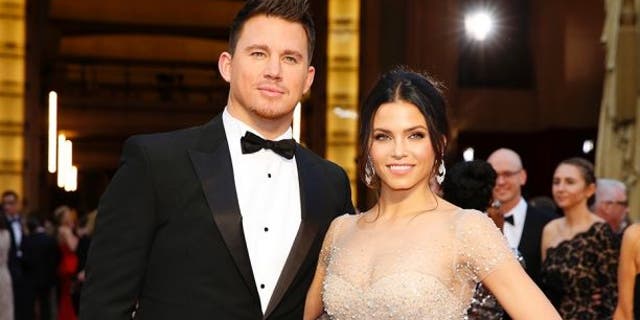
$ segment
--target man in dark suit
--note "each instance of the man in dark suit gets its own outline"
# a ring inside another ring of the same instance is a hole
[[[174,132],[131,137],[125,144],[120,167],[102,198],[98,210],[97,223],[86,267],[87,279],[82,291],[80,314],[82,320],[129,319],[133,310],[137,319],[301,319],[307,290],[312,279],[324,235],[334,217],[341,214],[353,212],[348,178],[341,168],[319,157],[291,140],[290,126],[295,105],[311,86],[315,70],[310,64],[315,35],[307,3],[301,0],[249,0],[235,18],[230,31],[230,50],[219,55],[219,72],[230,84],[228,103],[223,113],[204,125]]]
[[[497,173],[496,184],[493,193],[494,199],[501,202],[500,209],[504,216],[505,220],[503,231],[506,238],[512,248],[517,248],[523,256],[527,273],[539,285],[539,273],[541,265],[541,241],[542,231],[547,222],[557,217],[554,213],[529,206],[522,196],[522,187],[526,184],[527,175],[519,155],[511,149],[502,148],[493,152],[487,159]]]
[[[52,303],[51,299],[52,291],[57,282],[57,269],[59,261],[59,250],[58,243],[55,238],[47,234],[41,220],[32,216],[27,220],[27,228],[29,233],[23,240],[24,259],[30,267],[30,276],[34,294],[34,305],[36,312],[36,318],[40,320],[49,320],[54,318],[51,313],[52,307]]]
[[[1,201],[4,214],[11,237],[11,243],[8,260],[8,265],[11,276],[14,299],[15,320],[31,320],[34,316],[34,293],[28,262],[25,258],[25,250],[22,245],[26,236],[24,228],[24,223],[21,210],[21,204],[18,194],[12,190],[8,190],[3,192]]]

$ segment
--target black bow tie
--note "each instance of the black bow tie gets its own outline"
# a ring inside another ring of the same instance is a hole
[[[505,222],[510,223],[510,224],[515,226],[514,218],[513,215],[508,215],[510,216],[505,216],[504,219]]]
[[[243,154],[251,153],[255,153],[261,149],[269,149],[283,157],[287,159],[292,159],[295,153],[296,144],[294,139],[285,139],[277,141],[266,140],[250,132],[246,132],[246,133],[241,139],[241,146]]]

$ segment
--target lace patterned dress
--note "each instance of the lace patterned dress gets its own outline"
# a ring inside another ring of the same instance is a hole
[[[567,320],[576,319],[584,320],[589,319],[600,320],[611,319],[617,300],[617,263],[619,255],[619,239],[606,223],[594,223],[587,231],[580,233],[568,240],[563,241],[556,246],[548,249],[546,259],[542,264],[540,276],[542,288],[546,295],[556,307],[563,319]],[[600,303],[594,302],[593,296],[596,291],[600,293]]]
[[[322,295],[326,315],[331,319],[462,319],[470,303],[476,284],[494,270],[507,263],[517,263],[503,236],[491,220],[479,211],[461,210],[457,212],[424,214],[403,225],[397,225],[381,230],[372,230],[358,222],[363,215],[340,216],[333,224],[321,253],[321,262],[326,269]]]

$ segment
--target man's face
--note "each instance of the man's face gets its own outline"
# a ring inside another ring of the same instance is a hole
[[[4,197],[3,196],[2,201],[3,210],[7,215],[11,216],[14,216],[18,214],[20,210],[18,200],[15,196],[11,195],[8,195]]]
[[[280,18],[258,15],[247,20],[242,29],[233,55],[226,52],[221,55],[219,61],[219,67],[221,74],[230,84],[229,103],[228,107],[233,115],[246,123],[251,124],[266,120],[290,120],[296,104],[309,89],[313,81],[315,70],[309,64],[308,40],[305,30],[301,24],[290,22]]]
[[[621,190],[615,190],[611,192],[598,197],[596,205],[596,214],[609,223],[614,230],[618,229],[628,210],[628,201],[625,193]]]
[[[497,174],[496,183],[492,193],[495,200],[499,200],[502,204],[508,206],[517,202],[521,196],[521,189],[526,181],[526,173],[519,163],[508,154],[497,154],[487,160],[493,167]]]

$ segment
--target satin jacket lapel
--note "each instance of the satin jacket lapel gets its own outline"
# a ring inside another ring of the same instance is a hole
[[[529,211],[529,207],[527,207],[523,229],[520,241],[518,245],[518,249],[520,253],[524,255],[530,251],[531,247],[531,243],[524,239],[530,239],[533,237],[530,235],[532,226],[535,222],[533,220],[532,222],[533,216]]]
[[[314,164],[309,161],[308,151],[298,146],[296,156],[300,189],[301,207],[301,223],[298,232],[271,298],[264,317],[266,319],[274,310],[278,305],[295,278],[302,264],[308,256],[311,247],[318,233],[322,220],[323,214],[327,214],[323,211],[322,187],[318,182],[324,180],[319,171],[313,170]]]
[[[259,297],[257,291],[242,226],[242,219],[237,198],[230,155],[222,123],[221,117],[217,117],[206,125],[197,150],[190,150],[189,154],[202,186],[208,204],[218,229],[246,284],[255,297]]]

